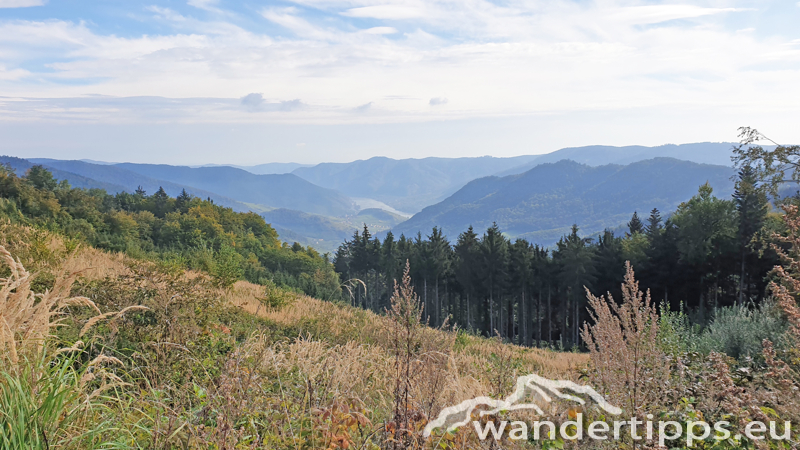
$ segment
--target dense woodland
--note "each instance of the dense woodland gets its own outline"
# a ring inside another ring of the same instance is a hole
[[[484,231],[476,231],[471,227],[451,241],[436,227],[426,236],[396,238],[390,233],[382,240],[372,236],[366,226],[338,249],[334,259],[335,269],[346,279],[362,279],[367,287],[354,290],[353,300],[357,305],[377,311],[387,308],[394,280],[398,278],[406,260],[410,261],[412,277],[425,305],[425,318],[435,326],[447,321],[486,335],[498,334],[517,343],[528,345],[552,344],[569,348],[580,344],[580,328],[587,318],[586,288],[595,293],[610,293],[619,300],[626,260],[631,262],[643,287],[650,290],[654,300],[673,310],[684,309],[695,323],[705,323],[718,307],[759,302],[765,297],[769,271],[778,261],[762,237],[781,226],[777,213],[771,215],[766,186],[758,182],[754,168],[746,167],[739,171],[733,198],[717,198],[708,184],[699,187],[698,193],[666,218],[655,208],[645,218],[634,213],[623,236],[608,230],[597,236],[583,238],[577,225],[551,249],[533,245],[524,239],[508,240],[496,224]]]
[[[229,285],[239,279],[292,289],[323,299],[334,299],[340,296],[339,282],[326,256],[297,244],[290,246],[281,243],[275,230],[258,214],[238,212],[184,193],[172,199],[161,189],[150,195],[140,188],[133,193],[122,192],[112,195],[103,190],[72,188],[66,180],[57,181],[47,169],[36,165],[21,176],[8,167],[0,165],[0,215],[17,223],[33,225],[55,231],[98,248],[114,251],[121,251],[139,258],[156,260],[165,265],[202,270],[212,275],[218,284]]]

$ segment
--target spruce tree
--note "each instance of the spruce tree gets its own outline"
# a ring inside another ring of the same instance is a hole
[[[754,258],[751,242],[756,233],[761,229],[769,209],[768,199],[764,187],[758,185],[754,169],[750,166],[744,166],[739,172],[733,196],[738,214],[738,230],[737,234],[740,253],[740,278],[738,303],[743,304],[748,290],[749,280],[748,268]]]
[[[650,215],[647,220],[647,224],[645,227],[645,231],[648,238],[651,242],[655,237],[662,229],[662,219],[659,211],[657,208],[653,208],[650,213]]]
[[[506,284],[508,253],[508,241],[502,234],[497,224],[493,223],[488,229],[481,240],[480,247],[481,258],[479,268],[482,278],[486,296],[485,298],[486,304],[484,310],[484,329],[490,337],[496,329],[500,328],[499,319],[499,307]]]
[[[629,235],[632,235],[636,233],[642,233],[644,230],[644,226],[639,217],[637,212],[635,211],[633,214],[631,221],[627,223],[629,230]]]
[[[478,282],[479,281],[477,264],[479,255],[479,238],[470,224],[466,232],[462,232],[459,236],[454,249],[455,256],[454,271],[456,281],[460,286],[460,291],[462,298],[462,312],[460,320],[465,323],[467,328],[471,329],[473,325],[472,306],[480,289]]]

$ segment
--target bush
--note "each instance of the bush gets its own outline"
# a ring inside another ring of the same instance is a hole
[[[688,316],[684,311],[682,305],[680,311],[671,311],[668,304],[665,301],[660,307],[658,341],[662,351],[666,354],[674,358],[679,358],[688,353],[695,352],[698,350],[699,326],[692,324]]]
[[[734,358],[749,357],[754,357],[762,353],[762,342],[765,338],[780,346],[784,341],[784,336],[788,328],[788,324],[776,306],[770,302],[766,302],[757,307],[737,306],[718,308],[714,312],[712,321],[698,338],[697,343],[697,350],[705,354],[713,352],[724,353]]]

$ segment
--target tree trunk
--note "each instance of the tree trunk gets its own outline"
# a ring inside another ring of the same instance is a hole
[[[552,323],[551,316],[552,318],[551,307],[551,286],[549,283],[548,286],[547,311],[548,336],[548,344],[552,346]]]
[[[439,296],[439,281],[438,277],[436,278],[435,295],[436,308],[435,315],[435,321],[437,328],[441,323],[440,319],[441,315],[441,302]]]
[[[541,347],[542,331],[542,327],[541,304],[541,286],[539,286],[538,292],[536,309],[537,327],[537,347]]]
[[[745,301],[744,299],[745,295],[744,293],[746,284],[745,281],[745,263],[746,251],[743,247],[741,258],[741,265],[740,278],[739,289],[738,304],[743,305]]]

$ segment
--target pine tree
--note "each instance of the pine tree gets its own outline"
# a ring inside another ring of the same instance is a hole
[[[645,227],[645,231],[648,238],[651,242],[655,237],[663,228],[662,223],[662,219],[659,211],[657,208],[653,208],[650,213],[650,215],[647,220],[647,224]]]
[[[576,345],[578,344],[580,316],[582,310],[581,306],[585,301],[585,288],[591,289],[595,280],[594,253],[590,245],[590,240],[578,236],[579,227],[574,224],[569,235],[562,238],[558,243],[554,259],[558,261],[561,270],[560,281],[567,291],[567,300],[564,304],[563,318],[564,322],[571,331],[570,335],[562,334],[564,338]],[[572,325],[568,324],[571,318]]]
[[[500,325],[498,320],[500,300],[502,299],[504,289],[506,285],[508,253],[508,241],[502,234],[497,224],[495,222],[486,232],[480,242],[480,251],[481,257],[479,268],[482,277],[486,304],[484,310],[484,329],[490,337]]]
[[[639,217],[637,212],[635,211],[630,222],[626,223],[629,229],[629,235],[633,235],[636,233],[642,233],[644,230],[644,226]]]
[[[440,282],[446,275],[450,268],[450,256],[451,250],[450,245],[446,238],[438,227],[434,227],[431,234],[427,237],[427,266],[430,278],[435,283],[434,292],[435,295],[433,313],[436,326],[438,326],[442,323],[441,310],[442,308],[439,290]]]
[[[183,188],[181,192],[176,199],[176,208],[182,211],[182,212],[186,212],[188,205],[191,201],[192,197],[187,193]]]
[[[466,323],[466,328],[471,329],[473,325],[472,316],[472,303],[479,291],[477,271],[478,269],[477,263],[478,259],[479,243],[478,237],[471,224],[466,231],[461,233],[454,248],[455,265],[454,272],[457,283],[460,285],[463,306],[461,320]]]
[[[530,292],[529,287],[531,280],[532,272],[533,248],[527,240],[523,239],[517,239],[509,248],[509,274],[514,296],[509,297],[509,309],[513,309],[511,305],[512,299],[516,298],[518,300],[517,307],[517,314],[509,314],[509,317],[518,317],[517,329],[519,330],[517,343],[530,345],[531,337],[529,323],[530,310],[529,305]],[[514,336],[513,329],[513,324],[509,327],[512,330],[510,338]]]
[[[744,303],[749,284],[749,276],[747,267],[755,255],[752,249],[751,242],[756,233],[761,229],[769,209],[769,204],[764,187],[758,185],[755,172],[751,166],[745,166],[738,172],[738,178],[733,196],[738,214],[738,236],[740,251],[740,280],[738,300],[739,305]]]

